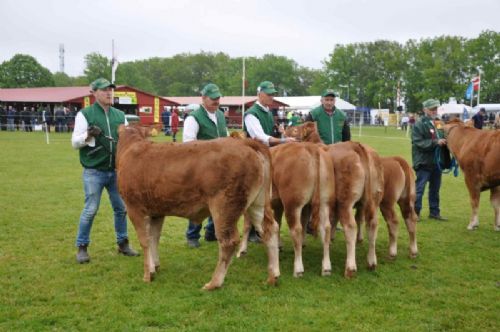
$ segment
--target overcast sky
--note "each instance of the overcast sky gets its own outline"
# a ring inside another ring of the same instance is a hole
[[[180,53],[217,52],[221,51],[232,56],[261,56],[267,53],[286,56],[295,60],[300,65],[319,69],[336,44],[373,41],[380,39],[394,40],[403,43],[409,39],[431,38],[442,35],[451,35],[472,38],[484,30],[500,31],[500,0],[494,0],[305,0],[102,0],[0,0],[0,63],[19,53],[32,55],[44,66],[53,72],[59,70],[59,44],[65,44],[65,72],[71,76],[83,74],[85,54],[96,52],[111,58],[111,40],[114,39],[119,61],[137,60],[152,57],[168,57]]]

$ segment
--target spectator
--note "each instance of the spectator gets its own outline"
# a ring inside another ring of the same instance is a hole
[[[17,112],[15,108],[12,108],[14,107],[10,105],[8,106],[7,115],[7,130],[10,131],[15,131],[16,129],[15,125],[16,115]]]
[[[475,128],[478,129],[482,129],[484,124],[484,120],[486,113],[485,108],[480,108],[480,109],[472,118],[474,125]]]
[[[7,111],[2,104],[1,106],[0,104],[0,130],[2,131],[6,131],[7,129]]]
[[[52,121],[52,114],[49,107],[48,106],[44,108],[42,108],[42,121],[43,123],[46,127],[46,131],[50,133],[50,129]]]
[[[165,136],[171,135],[170,134],[170,129],[171,123],[170,125],[171,117],[171,113],[166,106],[165,106],[164,110],[161,115],[162,123]]]
[[[78,112],[75,122],[75,127],[71,141],[74,148],[79,150],[80,162],[84,168],[83,175],[85,198],[85,205],[80,217],[78,233],[76,243],[78,250],[76,257],[78,263],[86,263],[90,261],[87,249],[90,242],[90,233],[93,221],[100,204],[103,188],[107,189],[109,197],[114,213],[114,224],[119,253],[129,256],[138,256],[138,253],[129,246],[127,228],[126,207],[118,192],[115,167],[115,159],[118,136],[118,125],[127,123],[124,113],[112,107],[112,90],[115,86],[105,79],[100,78],[91,83],[91,91],[95,98],[95,103]]]
[[[205,86],[201,92],[202,98],[202,102],[198,109],[191,112],[184,122],[183,139],[183,143],[199,140],[209,140],[221,137],[227,137],[227,127],[224,115],[219,109],[221,93],[217,85],[210,83]],[[196,224],[189,220],[186,233],[187,245],[192,248],[196,248],[200,246],[199,241],[202,224]],[[211,215],[208,219],[208,223],[205,229],[205,241],[216,241],[215,228]]]
[[[179,117],[178,112],[179,112],[177,108],[174,108],[174,109],[171,116],[171,126],[172,138],[173,142],[176,142],[176,135],[178,131],[179,121]]]
[[[55,117],[56,126],[55,131],[60,133],[64,131],[65,119],[65,112],[63,108],[62,107],[58,107],[55,111],[54,115]]]

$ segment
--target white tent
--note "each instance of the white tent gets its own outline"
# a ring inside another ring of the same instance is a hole
[[[451,104],[444,104],[438,107],[438,116],[442,117],[445,114],[452,115],[456,115],[463,116],[465,110],[469,118],[471,115],[472,109],[470,106],[463,104],[449,103]]]
[[[311,109],[316,107],[320,105],[321,96],[301,96],[299,97],[275,97],[275,99],[281,102],[290,105],[284,110],[297,111],[303,114],[308,114]],[[336,99],[336,107],[344,111],[349,110],[355,110],[356,106],[349,103],[338,97]]]

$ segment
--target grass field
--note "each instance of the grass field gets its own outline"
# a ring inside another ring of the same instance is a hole
[[[489,203],[489,193],[484,193],[481,201],[480,228],[475,232],[466,231],[470,212],[468,197],[462,177],[444,176],[441,197],[442,213],[450,222],[427,221],[427,201],[422,212],[423,220],[418,226],[419,258],[412,260],[408,258],[408,237],[404,227],[400,231],[397,260],[391,261],[387,258],[388,238],[385,223],[381,218],[377,246],[379,265],[375,272],[368,271],[365,262],[367,242],[357,247],[358,276],[352,280],[344,280],[345,243],[341,232],[331,247],[333,272],[331,277],[320,277],[322,244],[310,236],[304,252],[305,275],[300,280],[292,277],[293,251],[287,227],[281,229],[285,247],[280,256],[281,277],[277,288],[265,285],[267,259],[263,246],[251,243],[247,257],[233,260],[222,289],[214,292],[201,291],[201,287],[209,280],[217,259],[217,244],[204,242],[199,249],[187,249],[184,237],[187,220],[173,217],[167,218],[160,242],[161,270],[152,284],[142,283],[142,257],[128,258],[116,254],[110,204],[105,194],[92,231],[91,264],[76,264],[74,245],[79,215],[83,206],[83,194],[78,153],[71,148],[69,134],[51,134],[51,145],[46,145],[43,133],[0,133],[0,331],[66,331],[148,331],[171,330],[202,331],[226,330],[257,331],[324,331],[335,330],[358,331],[500,331],[500,233],[493,230],[493,212]],[[410,160],[410,142],[399,130],[379,128],[364,128],[360,138],[357,129],[353,130],[353,139],[369,144],[383,155],[400,155]],[[139,248],[135,232],[129,222],[130,237],[133,247]],[[162,142],[168,138],[162,136],[154,139]]]

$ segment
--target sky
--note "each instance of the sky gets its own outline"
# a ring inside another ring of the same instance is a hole
[[[65,44],[65,72],[71,76],[82,75],[85,67],[84,56],[95,51],[111,59],[113,39],[118,60],[122,62],[146,59],[152,57],[170,57],[179,53],[223,52],[232,57],[251,56],[259,57],[269,53],[285,56],[294,60],[300,65],[312,68],[321,68],[336,44],[367,42],[383,39],[404,43],[410,39],[430,38],[447,35],[475,38],[484,30],[500,31],[500,0],[420,0],[416,1],[394,0],[181,0],[0,0],[0,63],[19,53],[34,56],[39,63],[53,72],[59,71],[59,44]]]

